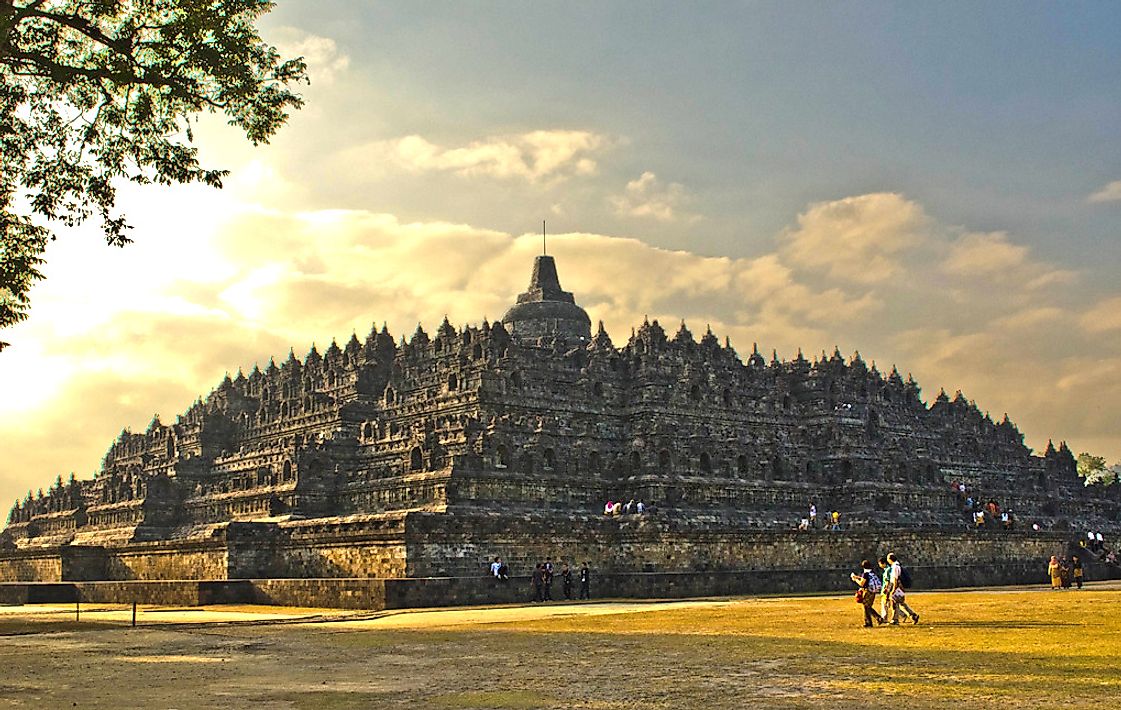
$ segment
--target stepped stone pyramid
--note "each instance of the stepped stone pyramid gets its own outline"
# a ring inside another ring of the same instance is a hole
[[[618,347],[561,286],[553,256],[538,256],[528,288],[500,321],[457,329],[446,318],[431,336],[421,326],[398,343],[384,326],[338,344],[224,380],[170,423],[154,418],[143,433],[123,431],[110,447],[92,480],[57,479],[47,489],[15,503],[0,541],[9,549],[120,548],[150,542],[185,551],[192,542],[239,536],[261,549],[306,550],[248,571],[279,576],[379,576],[472,573],[495,548],[528,559],[562,540],[585,540],[584,554],[616,568],[731,568],[741,563],[722,543],[748,532],[791,528],[814,501],[820,510],[843,510],[847,526],[917,531],[962,528],[962,503],[948,483],[962,482],[1026,520],[1116,528],[1119,508],[1117,488],[1083,487],[1066,444],[1034,456],[1007,415],[996,423],[962,395],[939,393],[928,407],[915,380],[836,351],[817,358],[765,359],[755,346],[745,359],[708,329],[697,339],[683,321],[671,335],[656,321],[644,322]],[[604,500],[641,500],[658,511],[636,527],[631,557],[620,557],[608,547],[625,544],[602,514]],[[206,573],[183,564],[174,570],[134,571],[133,576]],[[685,557],[666,549],[685,538],[692,541]]]

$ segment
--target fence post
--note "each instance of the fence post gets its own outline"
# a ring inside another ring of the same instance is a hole
[[[76,622],[80,621],[80,589],[75,585],[75,620]]]
[[[131,626],[134,627],[136,626],[137,602],[134,600],[132,604],[132,615]]]

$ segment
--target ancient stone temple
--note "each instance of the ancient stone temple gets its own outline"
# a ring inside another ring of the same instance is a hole
[[[790,531],[813,502],[820,511],[841,510],[845,529],[911,535],[916,552],[940,533],[962,535],[968,522],[950,482],[965,482],[972,496],[996,500],[1025,527],[1118,526],[1118,489],[1084,488],[1066,444],[1034,456],[1007,415],[996,422],[961,395],[938,394],[928,407],[915,380],[838,353],[784,361],[753,348],[745,358],[707,329],[698,339],[683,322],[669,332],[658,321],[644,322],[620,346],[562,289],[553,257],[539,256],[528,287],[500,321],[458,329],[446,320],[431,335],[421,328],[398,343],[385,327],[348,341],[229,378],[169,423],[155,417],[143,433],[121,432],[92,480],[56,479],[49,489],[15,503],[2,538],[9,551],[8,577],[47,578],[423,577],[477,574],[493,554],[524,564],[548,554],[590,561],[613,572],[729,570],[763,566],[762,558],[797,549],[826,566],[861,549],[775,547],[799,542]],[[642,516],[605,517],[604,501],[634,499],[654,509]]]

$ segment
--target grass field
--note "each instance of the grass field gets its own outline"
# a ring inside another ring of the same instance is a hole
[[[860,607],[847,597],[751,599],[683,605],[601,604],[407,614],[376,619],[305,623],[142,625],[136,629],[88,621],[78,625],[41,614],[5,613],[0,623],[0,707],[173,708],[226,707],[303,708],[647,708],[836,707],[860,702],[904,707],[1035,708],[1056,702],[1082,708],[1121,708],[1121,591],[1098,589],[1079,592],[1005,591],[914,593],[909,600],[923,618],[919,626],[861,629]]]

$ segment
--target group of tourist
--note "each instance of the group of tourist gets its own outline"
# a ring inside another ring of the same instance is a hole
[[[496,556],[490,567],[492,576],[501,581],[507,581],[509,577],[509,569],[505,562],[502,561],[501,557]]]
[[[1084,573],[1082,561],[1075,554],[1068,563],[1067,558],[1052,555],[1048,567],[1048,574],[1051,580],[1051,586],[1053,590],[1062,590],[1069,589],[1073,586],[1079,590],[1083,589]]]
[[[1048,562],[1047,573],[1051,583],[1051,589],[1058,591],[1072,589],[1081,590],[1086,579],[1085,561],[1097,562],[1105,565],[1120,566],[1116,552],[1106,547],[1105,539],[1101,532],[1087,531],[1085,536],[1077,539],[1077,554],[1071,555],[1069,562],[1065,556],[1053,555]]]
[[[798,526],[798,530],[804,530],[817,529],[818,525],[817,521],[818,515],[817,507],[815,503],[811,503],[808,510],[808,516],[800,519]],[[839,531],[841,528],[841,513],[835,510],[827,513],[825,527],[833,531]]]
[[[536,563],[531,578],[531,602],[552,601],[552,587],[556,573],[551,557],[546,557],[545,561]],[[575,575],[575,581],[579,582],[579,600],[590,600],[590,569],[585,561]],[[563,598],[567,600],[573,599],[574,575],[567,562],[562,562],[559,574],[561,581]],[[490,566],[491,575],[497,580],[505,582],[509,580],[509,567],[497,555]]]
[[[995,527],[998,521],[1003,530],[1013,530],[1015,525],[1015,516],[1012,510],[1003,510],[995,499],[990,499],[984,503],[979,499],[968,498],[966,502],[967,510],[972,511],[973,520],[976,528]]]
[[[552,601],[552,595],[551,591],[555,572],[551,558],[547,557],[544,563],[537,563],[531,576],[532,594],[531,600],[535,602]],[[563,562],[559,574],[561,578],[563,598],[567,600],[573,600],[573,573],[567,562]],[[590,569],[585,561],[578,572],[580,585],[579,599],[584,600],[590,599]]]
[[[1012,510],[1002,509],[996,500],[991,498],[985,501],[963,482],[953,481],[950,485],[950,489],[957,497],[968,519],[976,530],[993,529],[999,527],[1004,530],[1010,531],[1015,529],[1016,517]]]
[[[854,599],[863,606],[864,628],[870,628],[876,625],[900,625],[902,621],[910,620],[912,624],[919,624],[919,615],[906,602],[906,589],[911,586],[910,572],[902,566],[894,553],[890,553],[878,559],[880,573],[875,572],[869,560],[862,560],[860,572],[849,576],[858,588]],[[874,607],[879,599],[879,611]]]
[[[636,514],[640,515],[653,512],[653,508],[647,505],[641,500],[637,501],[631,499],[627,502],[608,500],[604,507],[604,515],[610,516],[614,516]]]
[[[1096,553],[1100,553],[1104,551],[1104,538],[1101,532],[1096,532],[1088,531],[1083,546]]]
[[[1116,551],[1106,548],[1103,533],[1088,531],[1085,539],[1079,539],[1079,546],[1089,552],[1091,557],[1101,562],[1114,566],[1119,566],[1119,562]]]

